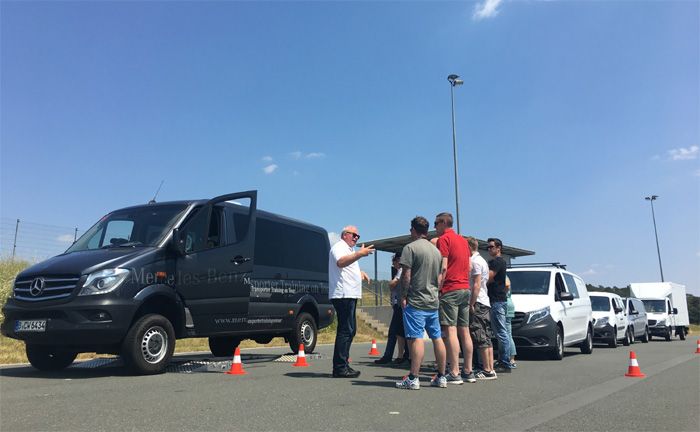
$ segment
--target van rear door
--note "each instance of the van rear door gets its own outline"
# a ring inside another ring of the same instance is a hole
[[[255,237],[256,205],[256,191],[250,191],[216,197],[199,208],[180,229],[180,238],[185,242],[185,255],[177,259],[177,288],[190,312],[196,333],[200,335],[209,335],[238,330],[246,326],[250,294],[250,278],[252,274]],[[226,202],[233,202],[243,216],[235,219],[225,217],[224,206]]]

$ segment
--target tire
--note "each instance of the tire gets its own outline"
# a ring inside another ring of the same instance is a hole
[[[312,353],[315,347],[317,341],[318,335],[317,325],[313,317],[309,313],[303,312],[297,316],[292,333],[288,336],[289,345],[294,354],[298,352],[300,344],[304,343],[304,350],[306,354]]]
[[[630,346],[632,338],[631,335],[631,331],[629,327],[627,327],[625,332],[625,336],[623,340],[623,345],[626,346]]]
[[[645,330],[643,336],[641,337],[641,341],[644,343],[648,343],[651,338],[648,331],[648,327],[645,327]]]
[[[69,366],[74,361],[77,356],[77,352],[61,349],[61,347],[26,344],[25,351],[30,364],[35,368],[42,371],[56,371],[61,370]]]
[[[209,337],[208,339],[210,350],[214,356],[219,357],[232,357],[236,348],[237,348],[240,343],[240,339],[232,337]]]
[[[666,331],[665,336],[664,335],[666,341],[671,341],[672,333],[670,327],[667,327]]]
[[[684,327],[680,327],[679,335],[680,339],[681,340],[685,340],[685,329]]]
[[[551,351],[550,355],[551,359],[556,360],[562,360],[563,358],[564,347],[563,342],[563,331],[558,325],[555,336],[555,348]]]
[[[580,349],[583,354],[591,354],[593,350],[593,334],[592,327],[589,325],[586,338],[580,345]]]
[[[617,332],[617,328],[616,326],[613,328],[612,337],[608,342],[608,346],[611,348],[616,348],[618,347]]]
[[[136,373],[146,375],[163,373],[173,355],[175,344],[175,336],[172,324],[164,316],[156,314],[149,314],[140,318],[133,324],[122,343],[122,357],[127,366]]]

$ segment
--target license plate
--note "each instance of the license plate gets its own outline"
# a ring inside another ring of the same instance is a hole
[[[46,326],[47,320],[18,320],[15,324],[15,332],[43,332],[46,330]]]

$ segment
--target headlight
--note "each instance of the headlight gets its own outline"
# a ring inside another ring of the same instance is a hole
[[[120,286],[130,273],[129,270],[117,268],[115,269],[107,269],[98,271],[89,275],[84,285],[79,294],[80,296],[87,295],[105,294],[113,291]]]
[[[608,324],[609,320],[609,317],[604,317],[597,319],[594,326],[597,328],[603,327]]]
[[[541,320],[545,318],[550,315],[550,309],[551,308],[547,307],[542,309],[534,311],[529,313],[529,318],[528,316],[527,324],[533,323]]]

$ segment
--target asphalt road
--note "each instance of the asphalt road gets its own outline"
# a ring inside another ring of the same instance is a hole
[[[0,368],[0,431],[64,430],[79,431],[302,430],[317,430],[486,431],[527,430],[552,431],[697,431],[700,424],[700,354],[695,354],[697,337],[684,341],[655,341],[614,349],[596,346],[592,355],[585,355],[575,348],[567,348],[563,361],[543,360],[536,356],[521,357],[513,374],[500,374],[498,380],[438,389],[429,387],[430,370],[426,367],[420,391],[398,390],[393,386],[406,370],[373,365],[368,344],[355,344],[352,351],[353,366],[363,373],[358,379],[334,379],[330,377],[332,345],[316,348],[325,358],[312,360],[309,368],[294,368],[291,364],[275,361],[284,349],[245,350],[242,357],[247,375],[234,377],[217,371],[199,372],[171,372],[156,376],[131,376],[121,367],[104,366],[95,369],[71,368],[59,373],[40,373],[27,366]],[[626,378],[630,350],[635,350],[644,378]],[[179,362],[207,357],[177,357]]]

